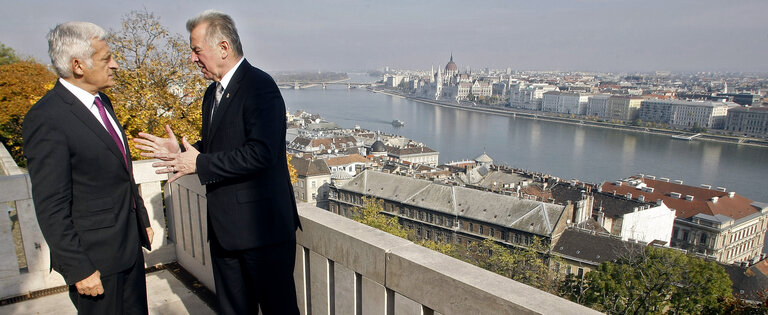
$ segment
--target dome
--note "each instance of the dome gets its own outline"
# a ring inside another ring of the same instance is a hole
[[[458,69],[452,58],[452,53],[450,59],[450,60],[445,67],[445,72],[450,71],[457,72],[458,70]]]
[[[378,140],[374,142],[371,147],[372,152],[387,152],[385,144],[380,140]]]
[[[493,163],[493,159],[484,152],[484,153],[476,158],[475,157],[475,161],[478,163],[485,164],[491,164]]]

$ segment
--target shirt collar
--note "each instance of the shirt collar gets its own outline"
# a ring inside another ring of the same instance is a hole
[[[77,86],[67,81],[62,78],[59,78],[59,82],[87,107],[90,107],[94,105],[95,98],[97,95],[92,94]]]
[[[220,81],[220,83],[225,91],[226,89],[234,74],[234,73],[240,65],[244,60],[244,57],[241,57],[237,64],[233,67],[224,75]]]

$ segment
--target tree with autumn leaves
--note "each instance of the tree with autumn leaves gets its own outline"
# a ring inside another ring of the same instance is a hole
[[[193,143],[199,139],[202,120],[201,103],[203,94],[208,84],[199,72],[198,68],[188,60],[189,50],[187,42],[181,35],[170,33],[167,28],[160,23],[160,19],[152,13],[145,11],[133,11],[123,17],[121,30],[111,32],[108,40],[120,69],[115,73],[115,85],[106,92],[116,104],[115,112],[129,139],[135,138],[139,131],[159,135],[164,133],[164,127],[167,123],[180,138],[186,136],[189,141]],[[140,159],[139,150],[132,150],[132,159]]]
[[[4,54],[0,60],[8,63],[0,64],[0,139],[20,166],[26,166],[22,151],[23,140],[21,135],[23,119],[27,112],[46,92],[52,88],[56,80],[56,75],[45,66],[32,59],[20,60],[14,55]],[[3,44],[3,52],[7,51]]]

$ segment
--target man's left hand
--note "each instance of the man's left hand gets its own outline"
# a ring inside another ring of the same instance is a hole
[[[182,138],[182,143],[185,149],[185,152],[173,153],[156,153],[155,156],[163,161],[153,163],[152,166],[160,169],[155,170],[157,174],[170,173],[174,175],[167,182],[172,182],[185,175],[196,173],[196,159],[200,152],[191,145],[190,145],[186,137]]]

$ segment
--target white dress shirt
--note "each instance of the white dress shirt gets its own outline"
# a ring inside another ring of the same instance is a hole
[[[89,93],[81,88],[74,85],[59,77],[59,82],[73,94],[92,114],[101,124],[107,131],[106,126],[99,113],[98,108],[95,104],[95,98],[98,96]],[[107,117],[123,143],[125,142],[122,133],[118,131],[121,130],[113,119],[111,115],[107,111]],[[101,103],[104,103],[103,99]]]

